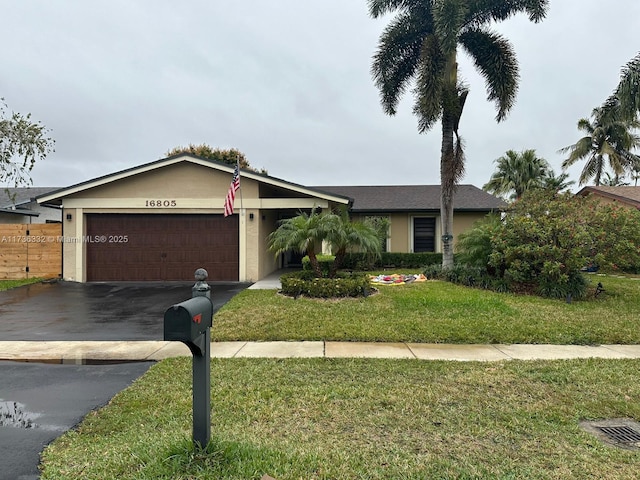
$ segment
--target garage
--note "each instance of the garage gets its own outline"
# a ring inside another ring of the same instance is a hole
[[[239,224],[237,215],[227,217],[217,214],[154,214],[90,213],[86,215],[86,281],[193,281],[195,269],[203,267],[209,272],[209,281],[239,281]]]
[[[277,228],[279,219],[300,211],[309,211],[314,208],[326,209],[335,205],[348,206],[350,198],[319,191],[250,170],[241,169],[240,184],[231,215],[224,217],[225,206],[236,166],[186,154],[179,154],[93,179],[39,196],[37,200],[39,204],[61,209],[62,229],[62,278],[66,281],[82,282],[149,281],[194,281],[194,271],[202,266],[207,269],[210,281],[235,282],[254,282],[282,267],[282,258],[269,250],[268,236]]]

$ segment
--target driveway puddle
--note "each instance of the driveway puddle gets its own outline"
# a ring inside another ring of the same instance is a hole
[[[31,412],[25,411],[23,405],[17,402],[0,401],[0,426],[9,426],[28,429],[33,428],[38,428],[38,425],[33,421],[40,415]]]
[[[36,429],[50,431],[62,432],[67,431],[69,427],[64,425],[35,423],[35,419],[43,416],[43,413],[38,413],[30,412],[25,409],[25,405],[18,402],[10,401],[4,401],[0,398],[0,427],[11,427],[27,429]]]

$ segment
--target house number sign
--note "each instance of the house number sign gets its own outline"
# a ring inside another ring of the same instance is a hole
[[[176,200],[172,199],[150,199],[145,201],[145,206],[148,207],[154,207],[158,208],[165,207],[174,207],[178,206]]]

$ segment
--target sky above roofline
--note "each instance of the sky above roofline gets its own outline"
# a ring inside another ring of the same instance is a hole
[[[0,77],[0,94],[12,110],[31,114],[50,128],[57,150],[33,169],[34,185],[71,185],[163,158],[171,147],[193,143],[242,150],[254,167],[266,169],[271,176],[302,185],[390,185],[439,183],[440,127],[420,136],[409,96],[400,103],[396,117],[384,115],[369,70],[379,36],[391,17],[374,20],[367,16],[367,1],[249,2],[143,0],[137,1],[23,0],[4,4],[0,59],[5,75]],[[536,149],[559,174],[562,158],[557,150],[581,138],[575,123],[604,101],[617,84],[621,68],[638,52],[637,34],[640,3],[635,0],[582,0],[578,2],[551,2],[548,18],[534,25],[521,15],[497,25],[495,30],[509,38],[520,61],[521,80],[516,104],[505,122],[496,124],[494,105],[486,101],[484,82],[464,55],[460,56],[460,72],[471,90],[459,128],[466,144],[466,174],[462,181],[480,187],[489,180],[496,159],[507,150]],[[570,169],[571,178],[577,180],[582,164]]]

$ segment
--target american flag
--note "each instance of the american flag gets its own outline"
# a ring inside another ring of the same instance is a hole
[[[236,191],[240,188],[239,166],[238,162],[235,167],[231,183],[225,200],[224,209],[224,216],[226,217],[234,213],[234,204]]]

